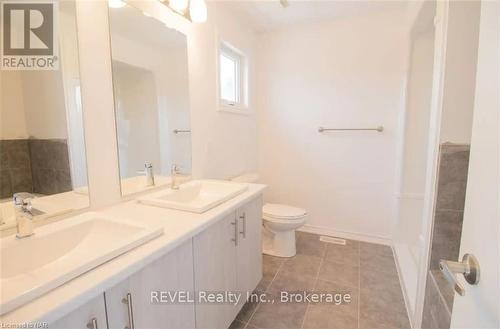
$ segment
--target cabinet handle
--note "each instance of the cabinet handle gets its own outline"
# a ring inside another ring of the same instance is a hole
[[[246,219],[246,214],[244,211],[243,214],[238,218],[242,219],[243,223],[243,231],[242,231],[239,233],[243,235],[243,238],[246,238],[246,225],[247,227],[246,222],[247,222]]]
[[[127,293],[126,298],[123,298],[121,302],[127,305],[128,313],[128,320],[129,324],[123,329],[134,329],[133,309],[132,304],[132,297],[131,293]]]
[[[238,246],[238,221],[236,218],[234,222],[230,222],[232,223],[230,224],[234,226],[234,238],[230,239],[235,243],[235,246]]]
[[[98,325],[97,320],[95,317],[91,319],[89,323],[87,323],[86,327],[89,329],[98,329]]]

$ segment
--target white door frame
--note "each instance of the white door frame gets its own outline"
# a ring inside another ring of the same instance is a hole
[[[427,161],[426,182],[424,194],[424,205],[422,221],[422,233],[424,240],[422,247],[419,268],[417,287],[417,295],[412,322],[414,328],[420,328],[421,326],[425,295],[426,282],[430,256],[433,227],[434,221],[435,199],[437,187],[437,176],[438,164],[443,103],[444,81],[446,62],[446,53],[449,7],[449,0],[436,1],[435,33],[434,56],[433,81],[432,89],[430,119],[429,126],[429,139],[427,155]]]

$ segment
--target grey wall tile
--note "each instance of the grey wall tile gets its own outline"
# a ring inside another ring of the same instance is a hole
[[[29,139],[29,149],[31,161],[33,180],[34,183],[33,188],[34,192],[44,194],[52,194],[66,192],[72,190],[72,183],[71,179],[68,148],[66,140],[54,139]]]
[[[434,227],[432,239],[431,256],[430,269],[433,270],[439,269],[439,262],[441,259],[454,260],[458,260],[460,246],[463,218],[463,211],[438,210],[435,212]]]
[[[2,153],[1,160],[2,164],[2,168],[6,169],[17,168],[30,168],[30,163],[28,141],[24,139],[19,139],[15,140],[2,140],[0,147],[0,153]]]
[[[469,157],[469,151],[468,146],[448,144],[443,144],[440,149],[440,155],[438,175],[438,184],[436,204],[436,209],[459,210],[464,210],[465,195],[468,171]]]
[[[57,193],[61,193],[71,191],[72,189],[72,184],[71,175],[69,170],[56,170],[56,177]]]
[[[56,182],[56,171],[52,169],[40,168],[33,168],[33,186],[34,192],[42,194],[49,195],[58,193]]]
[[[449,283],[440,270],[432,270],[430,273],[435,282],[435,291],[438,295],[437,297],[442,299],[446,306],[447,312],[451,314],[451,311],[453,307],[453,302],[455,293],[453,287]]]
[[[446,301],[443,297],[442,293],[443,289],[448,287],[446,282],[441,282],[435,279],[434,272],[431,272],[427,278],[427,282],[429,286],[433,290],[434,297],[430,306],[430,312],[434,323],[436,328],[443,329],[449,329],[451,322],[451,308],[449,308]]]
[[[0,198],[6,198],[12,196],[12,189],[10,175],[10,171],[6,169],[0,169]]]
[[[3,198],[11,197],[15,192],[33,192],[43,194],[52,194],[66,192],[72,189],[68,149],[66,140],[53,139],[20,139],[16,140],[0,140],[0,197]]]
[[[12,197],[13,194],[17,192],[32,192],[33,189],[32,182],[28,141],[24,139],[20,139],[16,140],[0,140],[0,163],[1,167],[0,174],[0,181],[1,186],[0,191],[0,197],[5,198]]]
[[[31,172],[30,167],[26,168],[14,168],[10,169],[11,183],[12,193],[20,192],[32,192],[33,186]]]
[[[458,260],[459,254],[465,200],[470,148],[468,145],[456,145],[447,143],[440,146],[440,151],[436,203],[431,249],[430,271],[427,279],[426,296],[424,306],[424,323],[432,327],[449,329],[451,316],[450,310],[453,303],[454,293],[445,280],[440,279],[439,264],[440,259]],[[432,273],[438,275],[437,281]]]

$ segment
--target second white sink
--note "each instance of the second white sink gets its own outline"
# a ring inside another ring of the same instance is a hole
[[[230,199],[244,192],[248,189],[248,185],[246,184],[214,180],[196,180],[180,185],[179,190],[168,189],[139,198],[139,202],[160,207],[168,208],[198,213],[202,213],[213,208]]]

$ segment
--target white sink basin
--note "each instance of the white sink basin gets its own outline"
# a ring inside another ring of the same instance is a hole
[[[1,293],[0,314],[4,314],[86,272],[162,234],[163,228],[149,228],[136,223],[110,218],[94,213],[88,213],[38,228],[33,236],[22,239],[16,239],[14,235],[0,240],[0,256],[1,260],[0,279]]]
[[[202,213],[213,208],[230,199],[246,191],[249,188],[247,184],[213,180],[196,180],[180,185],[179,190],[168,189],[139,198],[139,202],[150,205],[198,213]]]

